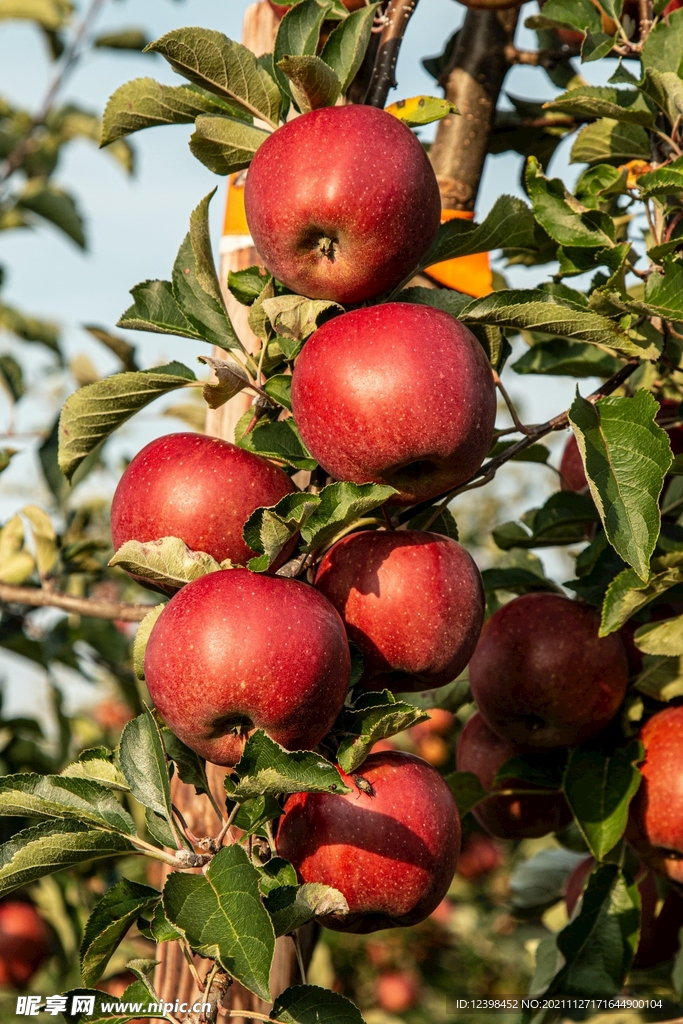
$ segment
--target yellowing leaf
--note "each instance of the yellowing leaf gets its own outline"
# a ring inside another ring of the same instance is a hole
[[[455,106],[445,99],[422,95],[419,95],[408,99],[398,101],[385,108],[386,112],[397,118],[409,127],[413,127],[425,125],[441,119],[451,113],[458,114],[459,112]]]

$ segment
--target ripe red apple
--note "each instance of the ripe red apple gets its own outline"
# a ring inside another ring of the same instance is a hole
[[[655,876],[645,869],[637,878],[641,904],[640,938],[633,964],[635,969],[647,969],[667,961],[673,957],[679,946],[678,937],[683,921],[683,899],[675,892],[670,890],[657,914],[659,896]],[[577,865],[567,880],[565,894],[567,913],[571,917],[595,864],[594,859],[589,856]]]
[[[50,931],[31,903],[14,899],[0,902],[0,986],[24,988],[50,953]]]
[[[572,815],[561,793],[549,791],[547,795],[517,796],[502,796],[489,799],[476,806],[472,812],[479,823],[493,835],[500,838],[536,838],[562,829],[571,821]],[[513,757],[527,752],[528,748],[517,746],[493,732],[479,713],[475,713],[466,723],[459,737],[456,755],[456,770],[471,772],[476,775],[483,787],[490,792],[494,789],[494,780],[500,768]],[[520,789],[533,789],[537,788],[521,780],[511,779],[495,788]]]
[[[589,486],[581,456],[575,436],[572,432],[565,445],[560,463],[561,489],[580,492]]]
[[[274,505],[284,496],[297,489],[282,470],[265,459],[220,439],[191,433],[178,433],[159,438],[146,445],[133,459],[123,474],[114,494],[111,512],[111,527],[113,544],[116,551],[128,540],[147,542],[170,536],[180,537],[190,549],[209,553],[219,562],[227,559],[241,565],[255,554],[241,537],[245,521],[257,507]],[[291,543],[278,561],[281,565],[291,553]]]
[[[394,117],[372,106],[323,107],[296,118],[275,131],[259,148],[249,168],[245,188],[245,208],[248,225],[261,259],[274,276],[294,291],[311,298],[329,299],[344,304],[357,304],[395,287],[415,268],[432,243],[439,227],[441,212],[439,187],[425,151],[411,130]]]
[[[450,789],[437,771],[419,758],[399,751],[370,754],[354,775],[340,774],[353,791],[346,795],[298,793],[286,799],[284,815],[279,819],[276,842],[279,855],[292,862],[302,882],[320,882],[341,890],[349,903],[349,914],[344,917],[330,915],[322,920],[325,926],[337,930],[364,933],[384,928],[413,925],[427,918],[445,896],[456,868],[461,838],[459,815]]]
[[[389,303],[350,312],[325,323],[309,340],[295,364],[292,386],[292,408],[303,439],[317,460],[335,478],[360,483],[373,482],[391,485],[400,492],[391,503],[408,505],[435,497],[466,481],[481,465],[491,445],[496,411],[496,396],[492,373],[481,346],[467,328],[445,312],[426,306],[403,303]]]
[[[475,880],[494,871],[503,866],[505,859],[503,846],[497,840],[488,835],[484,835],[478,832],[470,834],[464,842],[458,863],[457,870],[458,874],[469,880]]]
[[[211,573],[185,586],[167,605],[152,629],[145,656],[145,675],[150,694],[168,727],[187,745],[214,764],[236,765],[249,734],[255,729],[264,729],[276,742],[289,749],[312,749],[328,732],[343,705],[349,685],[350,657],[343,625],[335,609],[319,592],[301,582],[234,569]]]
[[[350,638],[362,651],[364,662],[363,685],[369,689],[389,688],[398,692],[416,691],[440,686],[454,680],[467,664],[474,650],[483,623],[485,599],[480,573],[472,558],[462,546],[445,536],[421,531],[364,531],[344,537],[326,553],[321,562],[315,580],[315,586],[330,600],[342,617]]]
[[[639,737],[645,748],[645,761],[640,767],[643,777],[640,787],[631,804],[626,836],[640,858],[648,867],[678,883],[683,883],[683,706],[665,708],[649,719],[641,729]]]
[[[402,1013],[416,1006],[420,997],[420,982],[412,972],[394,970],[380,974],[375,984],[375,998],[379,1008],[393,1014]]]
[[[469,668],[470,686],[479,709],[488,725],[511,742],[545,748],[579,744],[591,739],[604,729],[616,714],[625,694],[628,680],[628,661],[621,637],[614,633],[602,638],[598,636],[600,616],[593,608],[554,594],[533,593],[518,597],[497,611],[485,625]]]

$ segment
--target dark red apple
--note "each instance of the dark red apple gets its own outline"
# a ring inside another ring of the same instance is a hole
[[[547,795],[493,797],[477,805],[472,812],[479,823],[493,835],[500,838],[536,838],[562,829],[571,821],[572,815],[562,793],[549,791]],[[475,713],[466,723],[459,737],[456,755],[457,771],[473,772],[487,791],[494,791],[494,780],[500,768],[509,760],[528,751],[527,747],[517,746],[493,732],[479,713]],[[537,788],[522,780],[510,779],[495,788],[520,790]]]
[[[581,455],[578,446],[575,436],[572,432],[565,445],[560,463],[561,489],[581,492],[588,487],[588,483]]]
[[[31,903],[11,899],[0,902],[0,986],[24,988],[50,953],[50,931]]]
[[[645,869],[637,878],[641,904],[641,921],[639,942],[633,964],[635,969],[646,969],[667,961],[673,957],[679,947],[678,934],[683,922],[683,900],[674,890],[668,893],[658,913],[659,896],[655,876]],[[568,916],[572,916],[587,881],[595,865],[594,859],[589,856],[578,864],[568,878],[565,891],[565,899]]]
[[[495,838],[478,832],[470,834],[464,842],[457,868],[457,873],[468,880],[476,880],[502,867],[505,861],[504,848]]]
[[[485,599],[480,573],[472,558],[462,546],[445,536],[421,531],[364,531],[344,537],[326,553],[316,574],[315,585],[334,605],[344,621],[349,637],[362,651],[364,662],[363,685],[369,689],[389,688],[399,692],[417,691],[440,686],[454,680],[467,664],[475,648],[483,622]]]
[[[348,916],[330,915],[323,919],[324,926],[337,930],[364,933],[384,928],[413,925],[425,919],[443,899],[453,878],[460,848],[461,831],[458,812],[451,791],[439,773],[420,758],[399,751],[370,754],[354,775],[340,774],[353,791],[346,795],[298,793],[286,799],[284,815],[279,819],[276,841],[279,855],[293,863],[302,882],[320,882],[334,887],[343,893],[349,904]]]
[[[643,777],[640,787],[631,804],[626,836],[640,858],[648,867],[678,883],[683,883],[683,706],[665,708],[649,719],[641,729],[639,737],[645,748],[645,761],[640,767]]]
[[[394,117],[369,105],[323,107],[296,118],[275,131],[259,148],[246,175],[245,208],[248,225],[262,261],[274,276],[294,291],[311,298],[329,299],[344,304],[357,304],[397,286],[417,266],[435,238],[440,223],[441,209],[439,186],[424,150],[412,131]]]
[[[220,562],[226,559],[241,565],[255,554],[241,537],[245,521],[257,507],[274,505],[284,496],[297,489],[282,470],[265,459],[220,439],[191,433],[177,433],[158,438],[146,445],[133,459],[123,474],[114,494],[111,512],[112,541],[116,551],[128,540],[147,542],[169,536],[180,537],[191,550],[207,552]],[[283,562],[292,550],[290,545],[279,560]]]
[[[145,656],[145,675],[150,694],[168,727],[187,745],[214,764],[236,765],[249,734],[255,729],[263,729],[277,742],[289,749],[312,749],[328,732],[344,703],[350,678],[350,656],[344,628],[336,610],[319,592],[300,582],[279,577],[259,575],[241,568],[211,573],[185,586],[168,604],[152,629]]]
[[[592,608],[555,594],[533,593],[518,597],[499,609],[486,623],[469,667],[470,686],[478,707],[488,725],[497,733],[514,743],[544,748],[574,745],[588,741],[602,731],[617,713],[626,691],[628,679],[628,664],[623,642],[617,633],[599,638],[600,615]]]
[[[418,978],[411,972],[394,970],[381,973],[377,979],[375,987],[375,998],[379,1008],[393,1014],[403,1013],[417,1005],[420,998],[420,986]]]
[[[408,505],[435,497],[466,481],[481,465],[491,445],[496,411],[496,394],[491,370],[481,346],[467,328],[445,312],[427,306],[404,303],[388,303],[351,312],[327,322],[310,338],[295,365],[292,386],[292,408],[303,439],[317,460],[334,478],[361,483],[373,482],[391,485],[400,492],[391,502]]]

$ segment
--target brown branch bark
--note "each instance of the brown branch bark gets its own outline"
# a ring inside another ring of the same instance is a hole
[[[508,60],[509,47],[514,47],[514,35],[519,13],[518,9],[499,11],[468,11],[457,41],[452,66],[445,83],[445,95],[461,113],[450,115],[440,122],[430,156],[440,186],[443,208],[452,210],[473,212],[486,156],[498,98],[510,64]]]
[[[0,602],[7,604],[20,604],[35,607],[54,607],[93,618],[140,622],[154,606],[150,605],[108,601],[91,598],[78,598],[50,588],[39,588],[18,586],[0,583]]]
[[[416,8],[418,0],[391,0],[386,12],[386,23],[381,34],[377,55],[371,79],[364,101],[366,105],[384,108],[390,90],[396,86],[395,71],[401,44],[409,21]]]

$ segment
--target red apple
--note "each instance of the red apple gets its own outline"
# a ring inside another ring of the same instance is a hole
[[[50,953],[50,932],[45,922],[38,914],[32,904],[24,901],[10,899],[0,902],[0,985],[17,988],[24,988]]]
[[[641,729],[639,737],[645,748],[645,761],[640,767],[643,777],[640,787],[631,804],[626,836],[639,857],[648,867],[678,883],[683,883],[683,706],[665,708],[649,719]]]
[[[683,0],[670,0],[670,1],[663,11],[663,15],[667,16],[677,10],[681,9],[683,6]]]
[[[220,439],[191,433],[178,433],[159,438],[146,445],[133,459],[123,474],[114,495],[111,512],[112,541],[116,551],[128,540],[147,542],[170,536],[180,537],[191,550],[207,552],[220,562],[226,559],[241,565],[254,555],[242,537],[244,522],[257,507],[274,505],[284,496],[297,489],[282,470],[265,459]],[[279,560],[280,565],[288,557],[292,547],[291,543]]]
[[[678,935],[683,922],[683,901],[674,890],[668,893],[658,913],[659,896],[655,876],[650,871],[642,871],[637,880],[641,903],[641,921],[639,942],[633,964],[635,969],[646,969],[667,961],[673,957],[679,946]],[[595,865],[594,859],[589,856],[578,864],[568,878],[565,891],[565,899],[568,916],[572,916],[587,881]]]
[[[343,625],[335,609],[319,592],[301,582],[234,569],[211,573],[185,586],[168,604],[152,629],[145,656],[145,675],[150,694],[168,727],[187,745],[214,764],[236,765],[249,734],[255,729],[264,729],[276,742],[289,749],[311,749],[326,735],[343,705],[349,685],[350,657]]]
[[[579,744],[587,741],[602,731],[617,713],[626,691],[628,679],[628,662],[622,639],[615,633],[599,638],[600,615],[594,609],[556,594],[532,593],[514,599],[495,613],[485,625],[469,668],[470,686],[479,709],[488,725],[501,736],[515,743],[545,748]]]
[[[420,986],[419,981],[413,973],[395,970],[380,974],[375,984],[375,998],[379,1008],[393,1014],[402,1013],[416,1006],[420,997]]]
[[[440,773],[416,756],[397,751],[370,754],[354,775],[340,774],[353,791],[346,795],[298,793],[286,799],[284,815],[279,819],[276,841],[279,855],[292,862],[302,882],[320,882],[334,887],[343,893],[349,904],[348,916],[330,915],[322,920],[325,926],[338,930],[364,933],[384,928],[413,925],[425,919],[439,904],[449,888],[457,863],[461,835],[459,815],[451,792]]]
[[[472,812],[479,823],[493,835],[500,838],[536,838],[562,829],[571,821],[572,815],[562,793],[549,791],[547,795],[517,796],[502,796],[488,799],[475,807]],[[494,789],[494,780],[500,768],[511,758],[527,752],[528,748],[515,745],[492,731],[479,713],[475,713],[466,723],[459,737],[456,755],[456,770],[471,772],[476,775],[484,789],[490,792]],[[537,788],[521,780],[511,779],[495,788],[532,789]]]
[[[560,463],[561,489],[577,492],[582,492],[588,487],[588,483],[580,451],[574,434],[572,432],[565,445]]]
[[[458,874],[469,880],[475,880],[500,868],[505,863],[504,849],[498,841],[490,836],[479,833],[471,833],[464,842],[458,863],[457,870]]]
[[[245,188],[245,208],[248,225],[261,259],[273,275],[294,291],[311,298],[329,299],[344,304],[357,304],[397,286],[417,266],[435,238],[440,223],[441,209],[439,187],[425,151],[411,130],[394,117],[372,106],[323,107],[296,118],[275,131],[259,148],[249,168]]]
[[[480,573],[472,558],[462,546],[445,536],[421,531],[364,531],[344,537],[326,553],[316,574],[315,585],[332,603],[341,615],[350,638],[362,651],[364,662],[363,685],[370,689],[389,688],[398,692],[416,691],[440,686],[455,679],[467,664],[474,650],[483,623],[485,599]]]
[[[292,386],[292,407],[301,435],[318,462],[335,478],[360,483],[373,482],[391,485],[399,491],[391,503],[408,505],[433,498],[467,480],[481,465],[491,445],[496,411],[496,394],[491,370],[480,344],[464,326],[442,310],[405,303],[388,303],[347,313],[323,324],[307,343],[295,365]]]

